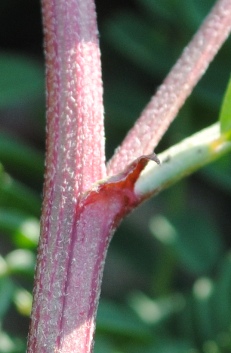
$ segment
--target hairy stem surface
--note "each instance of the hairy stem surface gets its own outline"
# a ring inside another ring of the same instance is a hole
[[[100,280],[100,271],[96,276],[94,272],[96,261],[104,261],[104,251],[100,247],[101,242],[106,241],[99,229],[87,235],[84,241],[86,224],[90,222],[90,218],[80,206],[81,195],[91,186],[93,182],[105,176],[104,151],[104,137],[102,91],[100,56],[94,0],[42,0],[45,43],[47,100],[47,144],[46,169],[40,240],[34,292],[34,298],[28,346],[29,353],[73,352],[89,352],[93,327],[92,322],[89,318],[89,308],[95,300],[90,297],[95,289],[98,296],[98,289],[92,288],[94,281]],[[68,336],[73,341],[78,339],[79,347],[76,351],[71,349],[71,342],[67,343]],[[73,296],[73,285],[77,294]],[[77,327],[80,330],[78,336],[76,332]],[[101,218],[101,225],[105,221]],[[83,215],[87,218],[84,222]]]
[[[183,104],[207,68],[209,64],[229,34],[231,29],[231,0],[219,0],[214,7],[190,43],[184,50],[181,56],[145,109],[133,127],[128,133],[122,144],[116,151],[114,155],[108,164],[108,171],[109,175],[117,173],[133,160],[141,155],[150,154],[156,146]]]

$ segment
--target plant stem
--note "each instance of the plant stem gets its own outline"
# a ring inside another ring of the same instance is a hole
[[[145,109],[142,113],[140,118],[136,122],[134,126],[128,133],[122,144],[116,151],[111,160],[109,161],[107,170],[109,175],[119,172],[140,155],[150,154],[156,146],[174,118],[194,87],[206,70],[209,64],[227,37],[231,29],[231,0],[219,0],[213,8],[208,16],[190,43],[184,50],[181,56]]]
[[[46,164],[48,169],[46,179],[50,178],[52,182],[54,176],[61,179],[66,179],[66,183],[73,182],[72,197],[78,197],[80,193],[87,190],[93,182],[105,176],[104,128],[101,71],[100,52],[99,48],[95,9],[93,0],[42,0],[45,41],[47,100],[47,155]]]
[[[158,156],[161,162],[160,167],[153,163],[148,164],[141,174],[135,185],[135,194],[142,200],[156,194],[197,170],[203,166],[217,159],[231,150],[231,143],[228,134],[222,134],[220,131],[220,124],[217,123],[187,138],[178,144],[170,148],[159,155]]]
[[[104,137],[102,91],[100,55],[97,32],[95,8],[93,0],[42,0],[45,43],[47,100],[47,147],[44,195],[41,223],[41,233],[35,282],[34,297],[28,346],[28,352],[32,353],[71,352],[86,353],[90,351],[94,326],[94,316],[99,290],[95,282],[100,283],[101,272],[95,268],[103,261],[106,247],[101,244],[108,241],[100,232],[101,228],[94,229],[94,223],[80,205],[81,195],[97,180],[105,177],[104,150]],[[91,224],[91,234],[86,231],[87,224]],[[105,221],[101,217],[101,225]],[[78,341],[78,348],[74,345]]]

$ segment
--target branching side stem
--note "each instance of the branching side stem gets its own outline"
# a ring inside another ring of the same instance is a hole
[[[142,113],[140,118],[136,122],[134,126],[128,133],[126,137],[109,162],[107,168],[109,175],[116,173],[124,169],[126,165],[130,163],[140,155],[150,154],[156,146],[177,114],[179,110],[203,74],[225,40],[230,32],[231,28],[231,0],[219,0],[215,5],[189,44],[184,50],[181,56],[145,109]]]

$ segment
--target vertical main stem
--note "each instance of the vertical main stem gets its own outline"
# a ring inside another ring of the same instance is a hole
[[[90,344],[93,328],[95,307],[97,302],[92,296],[98,296],[101,273],[96,267],[104,260],[109,234],[109,229],[106,235],[102,235],[100,225],[97,229],[86,227],[92,222],[80,205],[82,195],[97,180],[105,177],[105,164],[101,66],[94,0],[42,0],[45,43],[47,100],[47,142],[46,169],[41,226],[41,234],[38,255],[31,322],[28,344],[28,352],[33,353],[73,352],[78,353],[90,352]],[[71,348],[74,341],[78,341],[78,348]],[[101,215],[100,223],[105,222]],[[91,313],[93,319],[89,319]]]
[[[55,178],[66,179],[66,183],[74,182],[73,187],[75,188],[73,197],[78,197],[80,193],[89,189],[92,183],[105,177],[104,125],[100,52],[99,47],[94,0],[42,0],[44,25],[46,68],[47,98],[47,157],[46,161],[47,169],[46,180]]]
[[[35,297],[28,346],[28,353],[50,353],[54,352],[63,353],[90,353],[92,349],[93,336],[95,325],[95,319],[98,303],[104,262],[109,242],[114,229],[114,223],[123,208],[123,197],[114,195],[109,198],[101,197],[99,193],[95,193],[96,197],[90,197],[82,200],[78,206],[67,248],[63,249],[58,240],[53,257],[49,253],[40,260],[36,278]],[[50,268],[44,267],[41,273],[41,260],[45,260]]]
[[[78,214],[78,218],[76,221],[76,227],[73,231],[72,245],[70,243],[70,254],[63,307],[63,313],[61,325],[60,339],[57,346],[60,353],[68,353],[72,352],[79,353],[89,353],[92,351],[96,312],[98,306],[104,262],[108,246],[114,227],[114,220],[122,208],[122,199],[114,197],[109,203],[102,199],[98,198],[88,205],[84,205]]]

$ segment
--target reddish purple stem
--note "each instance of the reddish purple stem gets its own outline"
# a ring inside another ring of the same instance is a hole
[[[67,328],[70,322],[75,322],[74,328],[82,329],[81,325],[85,322],[84,336],[88,330],[91,337],[93,326],[86,319],[88,315],[87,306],[92,294],[91,280],[97,254],[102,262],[105,253],[99,254],[99,245],[102,240],[102,234],[98,232],[85,235],[89,243],[81,243],[81,239],[85,236],[84,224],[76,226],[76,221],[80,217],[77,212],[81,194],[90,188],[93,182],[105,177],[105,165],[103,112],[101,70],[100,56],[94,0],[42,0],[45,42],[47,99],[47,143],[46,170],[40,239],[31,324],[28,347],[28,352],[35,353],[65,352],[66,338],[72,332]],[[81,281],[82,289],[76,284],[76,298],[70,294],[69,284],[74,272],[76,277],[75,282]],[[81,255],[76,261],[75,251],[76,244],[83,244],[78,248]],[[80,345],[85,345],[83,336],[79,332]],[[88,352],[89,348],[79,349],[75,352]],[[93,232],[94,228],[88,215],[88,222]],[[91,338],[88,337],[86,345],[91,345]],[[84,312],[84,317],[79,316],[79,310]],[[97,253],[93,256],[91,248]],[[74,319],[68,316],[70,312]],[[81,269],[83,274],[78,274]]]
[[[170,72],[137,121],[134,126],[128,133],[121,145],[116,151],[114,155],[108,164],[108,174],[112,175],[121,171],[130,163],[141,155],[150,154],[156,146],[177,114],[179,110],[207,68],[209,64],[229,34],[231,29],[231,0],[220,0],[215,5],[197,33],[189,44],[184,50],[180,58]]]

